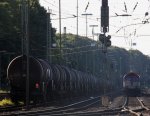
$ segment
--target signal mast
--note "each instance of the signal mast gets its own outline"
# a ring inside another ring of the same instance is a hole
[[[110,47],[111,45],[111,40],[110,42],[111,36],[110,35],[106,36],[106,34],[109,30],[109,11],[108,0],[102,0],[101,13],[101,30],[102,34],[99,35],[99,39],[101,42],[102,43],[102,47],[103,53],[106,53],[107,51],[107,47]]]

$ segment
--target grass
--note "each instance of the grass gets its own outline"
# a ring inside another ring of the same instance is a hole
[[[14,105],[12,101],[9,99],[5,99],[7,98],[3,99],[4,100],[0,101],[0,106],[3,106]]]

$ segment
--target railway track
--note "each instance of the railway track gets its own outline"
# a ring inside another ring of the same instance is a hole
[[[145,106],[142,100],[140,99],[142,98],[134,97],[128,97],[127,99],[127,103],[125,107],[124,106],[124,111],[130,112],[128,113],[131,114],[135,116],[143,116],[144,112],[147,111],[149,112],[149,108]]]
[[[100,107],[100,101],[101,96],[96,96],[98,97],[92,97],[86,100],[78,102],[68,105],[64,106],[65,107],[52,108],[48,107],[46,110],[46,108],[42,110],[38,110],[22,112],[12,113],[9,115],[15,115],[15,116],[19,115],[20,116],[20,115],[25,116],[30,116],[37,115],[35,116],[46,115],[52,115],[50,116],[56,115],[60,115],[58,116],[65,115],[79,115],[83,114],[88,115],[99,114],[103,114],[107,113],[108,114],[117,114],[117,112],[121,112],[121,109],[123,108],[110,109],[102,107]]]
[[[61,107],[55,108],[49,108],[49,106],[46,110],[46,108],[42,110],[29,111],[23,112],[12,113],[9,115],[20,115],[18,116],[22,115],[26,116],[26,115],[30,116],[28,115],[38,115],[36,116],[41,115],[47,114],[45,115],[50,114],[48,115],[57,114],[62,114],[64,112],[74,112],[78,111],[82,109],[83,110],[84,108],[88,108],[90,106],[95,104],[100,101],[100,97],[98,96],[99,97],[94,97],[86,100],[75,103]]]
[[[150,97],[141,97],[140,99],[143,103],[144,105],[150,109]]]
[[[0,107],[0,112],[6,112],[10,111],[21,110],[23,107],[23,105],[18,105],[20,106],[10,106]]]
[[[113,109],[126,107],[125,106],[127,101],[127,97],[121,96],[119,96],[115,98],[109,106],[109,109]]]
[[[125,99],[123,100],[122,101],[122,105],[120,107],[116,106],[115,108],[111,109],[108,107],[106,108],[100,107],[100,103],[97,108],[93,108],[93,107],[88,109],[86,108],[88,107],[84,106],[80,108],[77,109],[79,110],[73,111],[75,110],[71,110],[71,112],[68,110],[66,110],[63,112],[55,114],[48,114],[50,113],[46,114],[42,114],[42,115],[46,115],[57,116],[55,115],[60,116],[71,116],[69,115],[74,116],[82,116],[80,115],[92,116],[107,115],[112,115],[110,116],[120,114],[124,114],[127,112],[123,112],[122,109],[124,106],[126,102],[126,99]],[[93,103],[94,105],[94,102]]]
[[[149,111],[149,109],[144,105],[145,103],[143,102],[147,100],[143,98],[143,97],[138,98],[134,97],[124,97],[122,96],[116,97],[108,107],[102,107],[100,104],[100,100],[101,96],[97,96],[99,97],[92,97],[86,100],[78,102],[68,105],[61,107],[50,107],[44,108],[39,110],[35,108],[35,110],[25,111],[17,111],[17,112],[1,114],[1,115],[6,116],[6,115],[8,116],[12,115],[19,116],[36,116],[34,115],[38,116],[42,115],[42,116],[46,115],[57,116],[79,116],[83,115],[90,116],[107,115],[105,116],[109,115],[113,116],[121,114],[120,115],[128,116],[130,114],[135,116],[139,116],[142,114],[150,114]],[[20,109],[22,108],[21,106]],[[7,110],[9,111],[8,108]],[[146,99],[148,100],[150,99]],[[115,107],[112,107],[113,106]]]

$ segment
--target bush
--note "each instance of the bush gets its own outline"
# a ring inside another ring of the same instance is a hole
[[[3,99],[4,100],[0,101],[0,106],[4,106],[13,105],[12,101],[9,99],[5,99],[7,98]]]

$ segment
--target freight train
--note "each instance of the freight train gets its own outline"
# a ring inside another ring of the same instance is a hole
[[[74,96],[78,96],[92,94],[96,93],[101,92],[101,86],[102,84],[101,79],[97,78],[94,76],[90,74],[84,73],[83,72],[60,65],[53,65],[48,63],[47,61],[30,56],[29,59],[29,96],[30,100],[28,101],[35,101],[33,102],[42,101],[47,101],[60,98],[65,98]],[[22,56],[18,56],[11,61],[8,66],[7,71],[7,76],[11,88],[10,93],[12,101],[13,101],[18,104],[18,101],[24,101],[25,103],[26,97],[26,88],[27,70],[26,66],[27,62],[27,57],[24,55],[20,55]]]
[[[123,79],[123,87],[125,95],[130,96],[139,96],[141,94],[140,83],[140,77],[137,73],[131,72],[130,72],[124,76]]]

